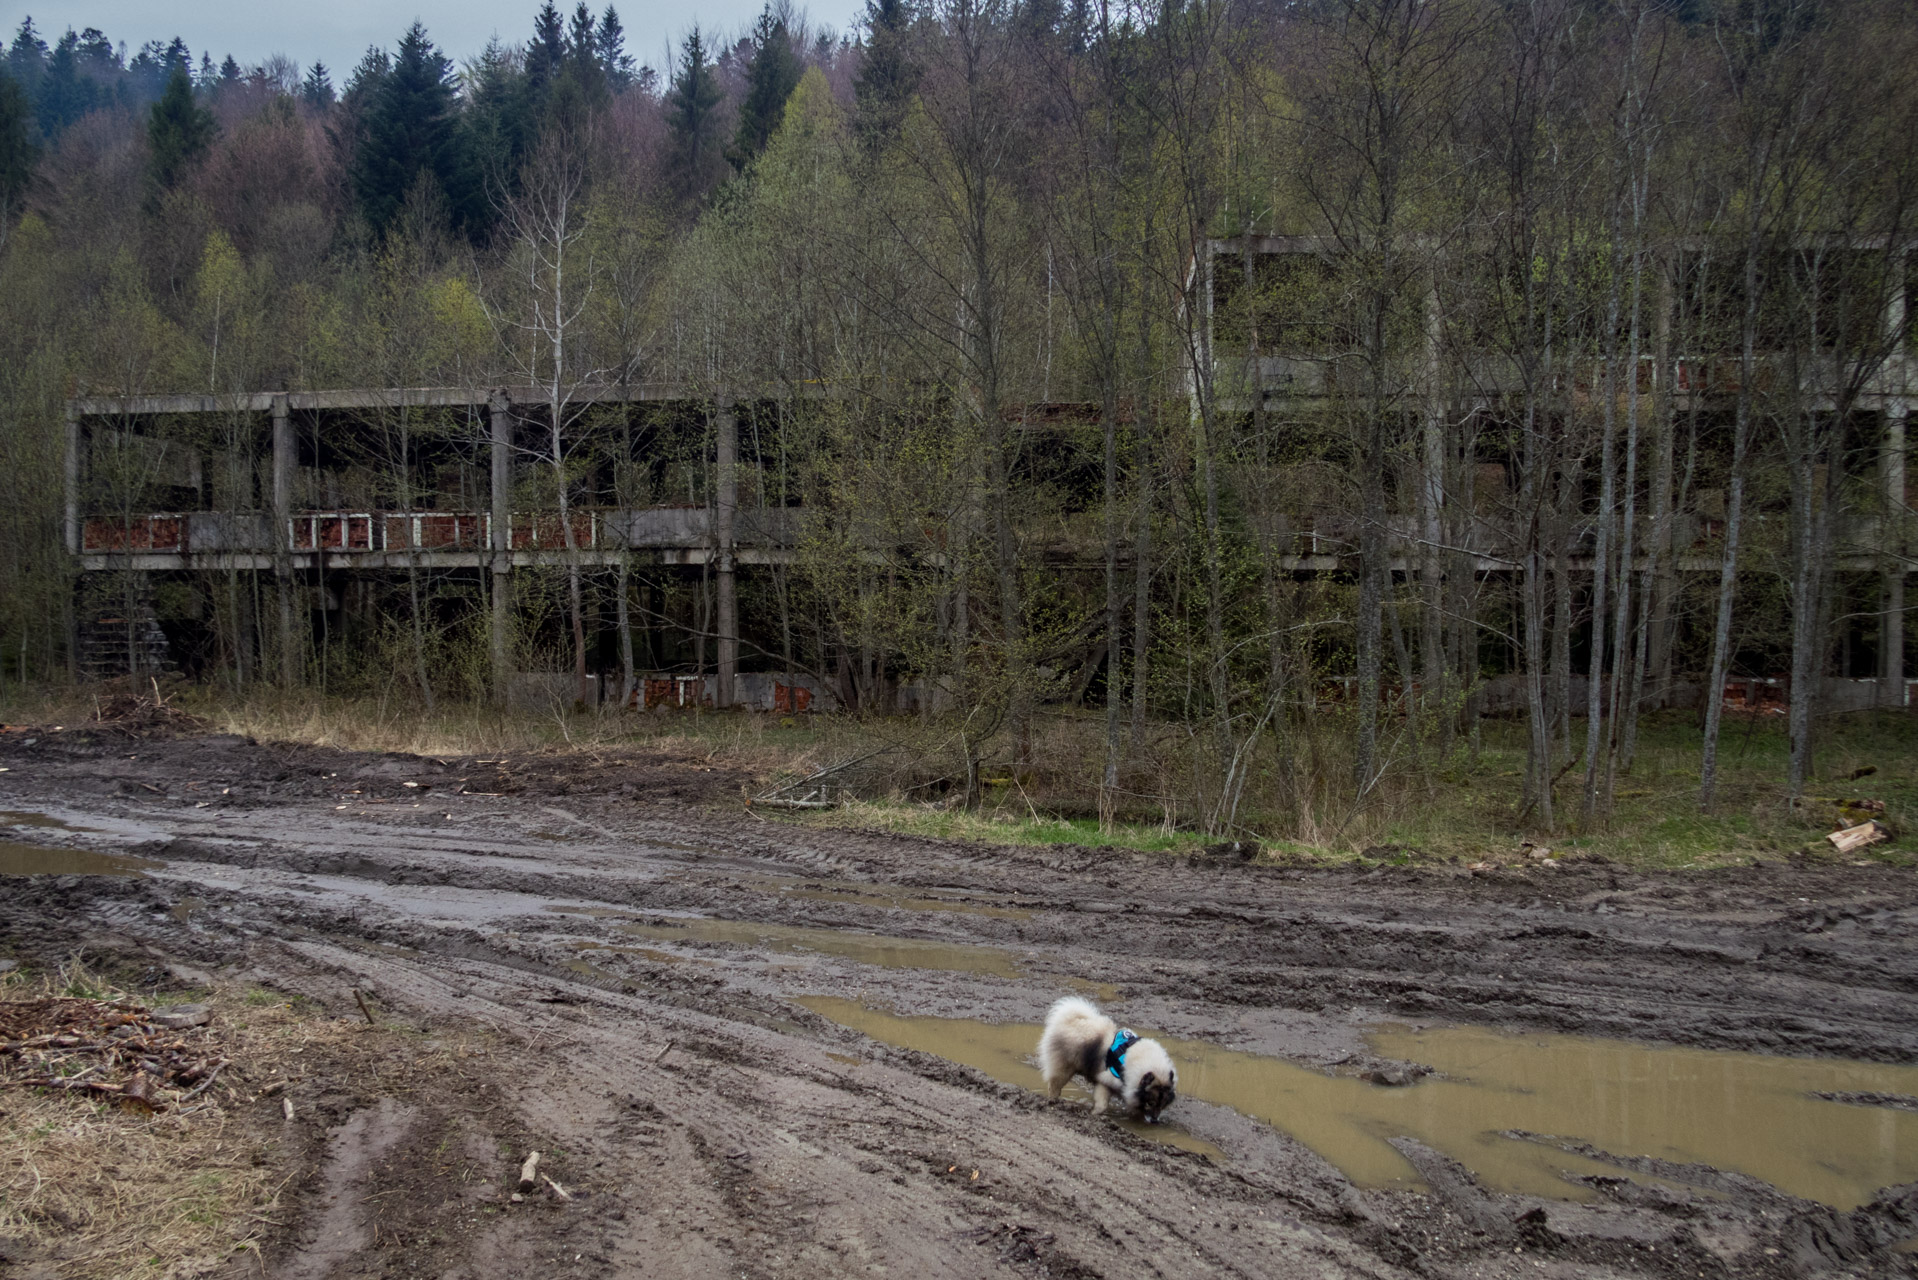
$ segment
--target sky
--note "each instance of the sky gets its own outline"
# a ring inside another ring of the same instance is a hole
[[[7,42],[28,15],[49,44],[68,28],[97,27],[131,56],[146,40],[182,37],[197,58],[209,50],[216,64],[228,53],[247,66],[278,52],[307,67],[316,59],[327,64],[337,88],[372,43],[390,49],[415,16],[423,22],[435,43],[458,63],[478,53],[495,32],[510,43],[526,40],[540,0],[421,0],[396,5],[373,0],[173,0],[0,0],[0,19]],[[670,63],[668,52],[694,24],[724,36],[742,34],[761,8],[762,0],[612,0],[626,32],[626,49],[642,64],[664,70]],[[859,0],[810,0],[801,6],[814,23],[843,33],[865,7]],[[578,0],[554,0],[568,16]],[[597,16],[607,0],[588,0]]]

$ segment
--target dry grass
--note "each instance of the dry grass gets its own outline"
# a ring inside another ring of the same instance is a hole
[[[235,1063],[200,1103],[154,1115],[75,1095],[28,1089],[8,1089],[0,1129],[0,1232],[57,1263],[60,1275],[80,1280],[194,1275],[256,1245],[277,1223],[286,1162],[276,1127],[252,1123],[239,1109],[253,1091],[286,1074],[296,1052],[315,1042],[352,1035],[349,1023],[308,1015],[279,996],[257,988],[223,987],[197,997],[214,1003],[217,1030]],[[0,987],[0,1000],[29,1000],[64,994],[101,999],[132,998],[76,961],[49,975],[11,975]]]

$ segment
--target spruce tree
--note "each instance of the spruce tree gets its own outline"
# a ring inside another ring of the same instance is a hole
[[[525,76],[511,50],[496,37],[490,40],[476,61],[470,74],[464,120],[469,140],[471,161],[479,178],[491,189],[508,193],[516,191],[519,171],[533,137]]]
[[[96,81],[81,74],[77,37],[70,29],[56,44],[47,61],[37,97],[36,117],[43,137],[54,139],[70,125],[78,120],[96,105],[98,87]]]
[[[681,197],[695,201],[703,196],[723,173],[723,159],[717,134],[718,122],[716,108],[724,96],[696,25],[683,44],[680,61],[665,103],[670,142],[671,173]]]
[[[908,33],[912,17],[908,0],[868,0],[866,15],[868,34],[863,64],[855,86],[857,129],[862,140],[870,147],[878,147],[897,134],[917,86],[919,73],[909,53]]]
[[[635,79],[635,59],[625,52],[623,27],[614,7],[609,4],[599,20],[597,39],[598,58],[610,91],[616,95],[631,87]]]
[[[753,41],[753,54],[747,70],[747,84],[734,141],[727,157],[741,170],[761,153],[782,120],[786,102],[799,82],[803,69],[793,49],[785,17],[767,6],[756,23]]]
[[[545,123],[573,132],[581,128],[592,114],[604,106],[610,95],[598,57],[598,45],[594,19],[586,4],[581,0],[573,14],[566,42],[562,67],[547,104]]]
[[[23,89],[12,77],[0,70],[0,237],[4,236],[6,228],[22,202],[30,185],[38,156],[38,149],[33,138],[33,123],[30,105]]]
[[[332,106],[335,100],[335,94],[328,69],[322,61],[316,61],[310,68],[301,85],[301,98],[306,105],[316,110],[324,111]]]
[[[192,86],[184,69],[176,66],[169,77],[161,98],[152,107],[149,116],[148,206],[150,211],[157,209],[159,198],[174,187],[211,145],[217,129],[212,114],[196,102]]]
[[[97,28],[89,27],[80,32],[77,40],[76,51],[81,67],[91,74],[109,76],[121,71],[120,58],[112,42]]]
[[[433,46],[423,26],[416,20],[402,38],[386,74],[380,79],[367,105],[350,171],[354,192],[371,229],[384,235],[423,173],[437,182],[456,223],[465,224],[477,218],[476,191],[456,119],[451,62]]]
[[[546,0],[536,15],[533,39],[528,44],[524,57],[526,88],[530,104],[536,113],[543,112],[547,95],[563,69],[566,43],[564,22],[552,0]]]
[[[39,37],[30,16],[23,19],[8,51],[8,70],[31,100],[37,93],[49,50],[44,40]]]

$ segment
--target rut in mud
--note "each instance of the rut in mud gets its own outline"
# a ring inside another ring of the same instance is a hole
[[[592,764],[367,756],[215,738],[152,741],[0,738],[2,834],[54,861],[16,870],[87,871],[60,858],[144,859],[125,875],[39,875],[6,882],[0,928],[13,954],[50,956],[78,946],[190,975],[232,973],[351,1012],[356,988],[416,1038],[391,1049],[407,1088],[374,1091],[317,1071],[286,1143],[295,1213],[264,1253],[275,1274],[491,1276],[558,1265],[589,1275],[836,1275],[909,1269],[940,1274],[1370,1276],[1909,1274],[1918,1227],[1918,1178],[1918,880],[1893,869],[1767,867],[1649,878],[1597,863],[1486,876],[1414,867],[1335,873],[1067,849],[1006,849],[801,828],[688,802],[738,796],[739,779],[694,763],[638,757]],[[1172,1042],[1188,1087],[1158,1132],[1047,1105],[1020,1076],[1019,1044],[1058,994],[1077,991]],[[547,1149],[574,1199],[507,1200],[520,1154]],[[1586,1088],[1561,1063],[1533,1077],[1535,1053],[1599,1062]],[[469,1033],[498,1043],[482,1057],[445,1048]],[[1631,1099],[1633,1117],[1602,1114],[1606,1097]],[[1675,1122],[1645,1117],[1656,1096]]]

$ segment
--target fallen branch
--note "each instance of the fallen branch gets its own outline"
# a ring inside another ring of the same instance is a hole
[[[556,1197],[562,1201],[572,1201],[572,1195],[548,1175],[542,1175],[542,1180],[549,1186]]]
[[[82,1080],[72,1077],[42,1077],[3,1082],[1,1084],[19,1087],[36,1087],[95,1092],[105,1094],[122,1095],[122,1085],[101,1081]]]
[[[362,991],[355,987],[353,993],[360,1009],[370,1026],[378,1026],[377,1022]]]
[[[212,1069],[206,1078],[180,1099],[181,1103],[189,1101],[203,1093],[214,1084],[223,1069],[230,1064],[230,1060],[222,1058]]]
[[[668,1042],[655,1057],[651,1065],[659,1065],[667,1055],[675,1046],[676,1040],[669,1038]]]

